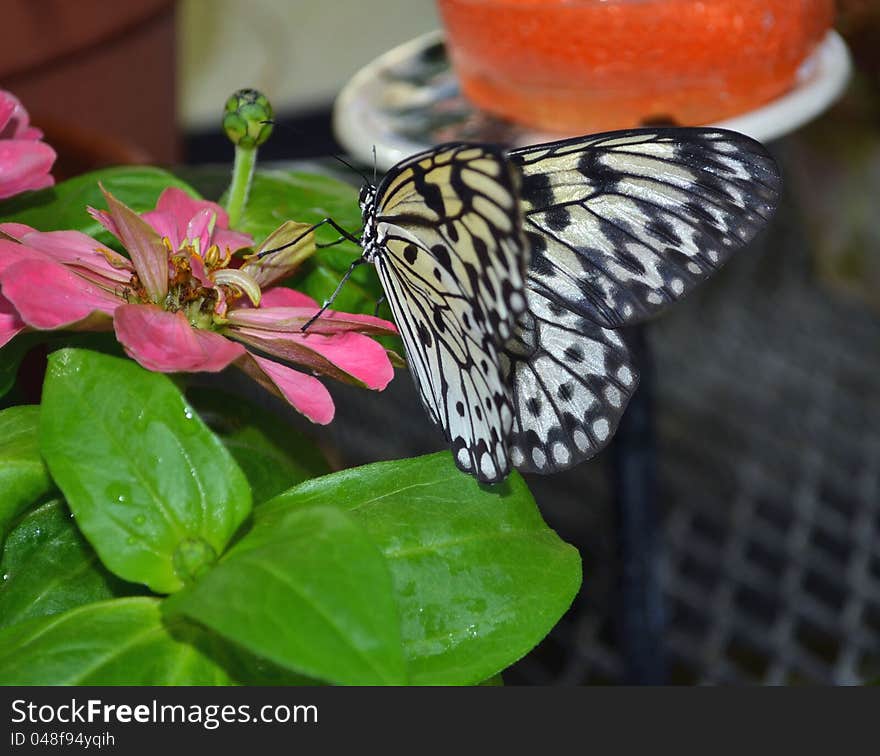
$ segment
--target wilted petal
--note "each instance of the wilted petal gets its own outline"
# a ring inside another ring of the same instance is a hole
[[[357,333],[346,333],[327,336],[316,334],[309,335],[267,331],[250,328],[229,328],[229,337],[235,338],[255,347],[261,351],[308,368],[314,372],[324,374],[341,381],[379,390],[384,389],[393,377],[393,370],[385,350],[379,343],[368,337]]]
[[[167,251],[160,237],[147,222],[101,187],[108,204],[110,215],[119,233],[119,238],[128,252],[137,273],[151,301],[158,302],[163,300],[168,290],[168,266]]]
[[[14,306],[0,293],[0,347],[4,346],[8,342],[25,328],[25,324],[20,318]]]
[[[260,287],[252,277],[242,270],[234,269],[219,269],[214,274],[214,283],[218,285],[226,285],[235,287],[245,294],[253,305],[256,306],[260,304],[261,296],[261,291]]]
[[[236,363],[242,370],[266,389],[280,394],[296,409],[317,424],[327,424],[332,421],[335,410],[333,401],[328,390],[318,379],[275,362],[249,354]]]
[[[162,372],[218,372],[245,354],[245,349],[239,344],[228,340],[216,333],[193,328],[181,312],[170,313],[154,305],[124,305],[116,309],[114,320],[116,336],[129,355],[147,369]]]
[[[26,139],[0,139],[0,199],[6,198],[24,191],[40,189],[51,185],[55,182],[49,172],[56,158],[56,152],[45,143]]]
[[[291,221],[287,221],[270,234],[255,252],[254,256],[250,258],[242,265],[242,269],[247,270],[258,282],[261,286],[266,287],[290,275],[309,257],[316,252],[313,225]],[[278,250],[261,258],[256,255],[264,252],[277,249]]]
[[[122,303],[121,298],[50,260],[26,259],[11,265],[2,272],[2,294],[11,302],[24,322],[37,329],[44,330],[72,327],[80,329],[99,330],[106,326],[115,309]]]

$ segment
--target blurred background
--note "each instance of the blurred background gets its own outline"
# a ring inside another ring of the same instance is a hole
[[[643,383],[612,446],[597,458],[558,476],[528,479],[546,518],[584,557],[584,587],[571,610],[547,640],[505,674],[507,684],[681,683],[860,684],[880,677],[880,168],[880,2],[849,0],[833,7],[833,22],[853,57],[853,74],[842,97],[823,106],[814,119],[768,142],[787,180],[782,204],[769,229],[712,280],[664,317],[633,334],[641,354]],[[348,151],[332,132],[333,101],[352,76],[381,53],[442,25],[433,0],[336,0],[330,4],[290,0],[140,0],[111,4],[97,0],[5,0],[0,39],[0,86],[17,93],[60,155],[56,176],[121,162],[150,162],[182,167],[231,161],[231,148],[218,129],[223,102],[237,87],[256,87],[270,96],[282,127],[261,151],[261,159],[331,170],[328,154]],[[411,382],[401,375],[383,395],[368,397],[333,386],[339,419],[322,435],[346,465],[440,449],[440,438],[423,420]],[[508,137],[519,129],[455,101],[453,125]],[[767,3],[763,18],[768,29],[803,8],[804,3]],[[430,82],[447,61],[428,48],[420,64],[431,65]],[[649,122],[677,122],[672,112],[646,112]]]

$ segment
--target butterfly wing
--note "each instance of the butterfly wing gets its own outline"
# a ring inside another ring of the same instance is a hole
[[[527,293],[528,312],[522,319],[515,337],[509,341],[502,356],[502,365],[506,379],[513,387],[514,421],[510,444],[511,461],[521,471],[547,473],[559,471],[592,456],[605,446],[614,433],[624,410],[638,383],[638,375],[632,364],[629,351],[619,332],[603,327],[530,289]]]
[[[689,128],[619,131],[513,150],[508,155],[521,169],[524,229],[532,247],[528,286],[604,327],[613,328],[642,321],[688,292],[727,260],[733,251],[743,246],[765,225],[777,202],[781,181],[775,161],[759,143],[743,135],[726,130]]]
[[[486,483],[501,480],[510,472],[508,445],[513,419],[510,387],[502,375],[499,353],[504,343],[512,336],[517,317],[525,310],[524,279],[527,255],[523,237],[517,174],[501,150],[488,146],[452,144],[421,153],[397,165],[377,188],[375,214],[376,268],[403,340],[413,378],[429,417],[443,430],[458,466]]]
[[[774,161],[759,143],[735,132],[713,129],[665,129],[614,132],[515,150],[509,156],[521,168],[524,229],[531,246],[531,261],[527,279],[528,314],[504,351],[504,368],[513,390],[514,421],[510,447],[514,464],[521,470],[551,474],[595,455],[610,440],[639,380],[625,343],[613,328],[642,321],[685,294],[727,260],[732,252],[747,243],[765,224],[779,198],[780,178]]]

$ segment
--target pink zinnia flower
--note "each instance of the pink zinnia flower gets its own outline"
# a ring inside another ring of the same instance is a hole
[[[55,150],[39,140],[43,137],[41,131],[29,125],[29,115],[16,97],[7,91],[0,89],[0,200],[27,190],[34,190],[50,186],[55,182],[49,172],[56,158]]]
[[[0,224],[0,282],[0,347],[21,330],[113,330],[128,354],[147,369],[164,372],[218,372],[233,363],[260,384],[277,393],[314,422],[324,424],[333,419],[334,405],[327,389],[311,374],[319,374],[382,391],[394,375],[386,350],[368,335],[397,333],[394,325],[379,318],[328,311],[303,334],[300,329],[318,309],[314,300],[299,292],[271,285],[289,274],[313,248],[313,235],[261,260],[253,256],[241,263],[233,251],[252,246],[251,237],[228,229],[228,216],[218,204],[192,199],[178,188],[164,190],[154,210],[140,216],[105,191],[109,210],[89,212],[121,241],[131,257],[125,257],[78,231],[40,232],[20,224]],[[288,223],[277,233],[291,240],[308,228],[305,224]],[[292,369],[287,362],[304,366],[308,373]]]

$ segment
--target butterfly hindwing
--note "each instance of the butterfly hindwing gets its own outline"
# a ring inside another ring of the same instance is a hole
[[[632,364],[629,351],[619,332],[603,327],[530,289],[527,293],[528,312],[522,319],[516,337],[508,342],[502,360],[504,371],[514,390],[514,421],[510,450],[513,464],[523,472],[550,473],[565,469],[594,455],[606,445],[613,435],[624,410],[638,383],[638,374]]]
[[[525,231],[532,249],[528,286],[605,327],[613,328],[642,321],[684,295],[726,261],[733,251],[743,246],[764,226],[778,199],[781,181],[774,161],[758,142],[726,129],[675,129],[618,131],[514,150],[508,156],[523,172],[522,195]]]
[[[377,189],[374,214],[377,270],[402,337],[413,377],[429,416],[444,432],[459,467],[490,483],[504,478],[511,469],[507,447],[513,420],[511,391],[500,370],[499,351],[512,334],[517,319],[525,308],[524,277],[528,251],[523,239],[516,171],[498,148],[451,145],[417,155],[393,168]]]

